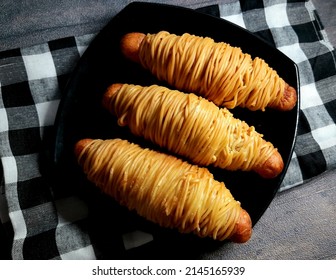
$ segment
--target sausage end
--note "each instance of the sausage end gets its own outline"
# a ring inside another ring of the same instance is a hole
[[[86,146],[94,140],[90,139],[86,138],[88,139],[82,139],[80,140],[75,144],[74,151],[76,158],[78,159],[81,153]]]
[[[139,54],[139,49],[142,42],[146,35],[142,33],[136,32],[131,32],[133,33],[128,33],[123,36],[120,42],[120,47],[122,52],[124,56],[134,62],[140,63]]]
[[[255,170],[258,174],[264,178],[269,179],[274,178],[279,175],[282,171],[284,167],[284,163],[282,158],[279,152],[275,151],[268,159],[264,164],[260,166]]]
[[[110,85],[107,89],[103,96],[102,103],[103,107],[107,109],[109,109],[109,105],[111,97],[116,93],[119,91],[122,86],[123,85],[119,83],[115,83],[115,84]]]
[[[252,233],[252,222],[250,217],[246,210],[242,209],[239,217],[237,222],[236,223],[234,233],[230,238],[230,240],[236,243],[244,243],[248,241],[251,237]]]
[[[298,96],[297,98],[297,93],[295,89],[286,83],[283,95],[279,103],[275,104],[272,106],[271,107],[280,111],[288,111],[292,110],[295,106],[297,102]]]

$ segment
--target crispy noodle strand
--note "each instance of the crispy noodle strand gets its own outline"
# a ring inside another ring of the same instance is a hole
[[[119,91],[112,95],[108,102],[108,110],[118,117],[118,124],[122,126],[128,125],[132,133],[142,137],[176,154],[186,157],[193,163],[204,166],[210,165],[231,170],[241,170],[248,171],[258,169],[272,154],[276,150],[271,142],[265,141],[262,135],[255,131],[255,128],[240,120],[233,117],[232,113],[226,108],[220,108],[211,102],[194,94],[185,94],[179,91],[156,85],[145,87],[134,85],[123,84]]]
[[[225,186],[223,182],[216,181],[207,169],[192,165],[175,157],[147,149],[144,149],[137,145],[121,139],[111,140],[94,140],[84,147],[78,158],[78,161],[87,177],[107,194],[111,196],[118,202],[131,210],[135,210],[141,216],[164,227],[176,228],[183,233],[195,233],[201,237],[208,236],[219,240],[223,240],[231,236],[241,211],[240,203],[233,198],[230,192]]]
[[[271,107],[279,103],[284,91],[285,85],[285,81],[263,60],[258,57],[252,60],[251,56],[242,52],[240,48],[230,46],[229,44],[221,42],[216,44],[213,39],[206,37],[200,37],[186,33],[181,36],[174,35],[164,31],[154,34],[147,34],[140,46],[139,53],[140,62],[144,68],[148,69],[160,80],[166,81],[169,84],[179,90],[196,93],[212,101],[217,105],[226,107],[230,109],[238,106],[247,108],[251,110],[264,110],[267,106]]]

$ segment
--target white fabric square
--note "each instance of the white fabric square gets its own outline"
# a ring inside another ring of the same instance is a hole
[[[6,110],[4,108],[0,108],[0,132],[8,131],[8,123]]]
[[[11,219],[12,224],[14,233],[14,240],[22,239],[26,237],[27,233],[27,230],[25,220],[23,216],[22,211],[13,211],[15,212],[10,212],[9,215]]]
[[[29,80],[41,79],[51,77],[55,77],[57,76],[55,67],[52,56],[50,52],[49,52],[44,53],[31,55],[24,55],[22,56],[26,69],[27,75]]]
[[[52,101],[36,104],[37,114],[38,112],[39,122],[41,127],[46,126],[50,126],[54,124],[55,119],[59,103],[59,100],[55,100],[53,101]]]
[[[296,63],[298,64],[299,63],[307,60],[307,57],[303,51],[300,47],[299,43],[295,43],[295,44],[279,47],[278,49],[291,59]]]
[[[335,146],[336,146],[336,125],[334,124],[330,124],[330,125],[316,129],[312,131],[312,134],[314,138],[317,142],[322,150]]]
[[[300,86],[300,91],[302,97],[304,97],[300,99],[300,105],[301,109],[305,109],[316,106],[323,105],[323,103],[320,96],[317,91],[315,83],[310,83],[312,84],[305,85],[301,87]]]
[[[290,26],[290,25],[286,11],[286,5],[284,2],[283,4],[279,4],[270,6],[269,7],[265,7],[265,15],[267,23],[270,29],[271,28],[281,28],[285,26]]]
[[[3,168],[3,176],[6,184],[16,183],[18,180],[18,175],[16,161],[14,157],[13,156],[9,156],[7,157],[3,157],[2,156],[1,161]]]

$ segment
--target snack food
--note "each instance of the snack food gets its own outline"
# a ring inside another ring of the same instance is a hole
[[[159,79],[165,81],[177,89],[198,94],[212,101],[217,105],[232,108],[238,106],[247,108],[251,110],[264,110],[269,107],[282,111],[289,111],[296,105],[297,99],[296,90],[285,82],[264,60],[257,57],[252,59],[250,55],[242,52],[240,48],[233,47],[225,43],[215,43],[213,39],[206,37],[204,38],[186,33],[179,36],[163,31],[156,34],[128,33],[121,40],[121,50],[126,57],[141,64]]]
[[[283,170],[284,164],[281,156],[273,144],[263,139],[261,134],[255,131],[254,127],[234,117],[232,113],[226,108],[220,108],[213,103],[201,97],[191,94],[185,94],[176,90],[171,90],[165,87],[155,85],[144,87],[138,85],[118,84],[113,84],[107,90],[103,98],[103,106],[113,114],[117,116],[119,125],[128,125],[132,133],[151,141],[156,144],[167,149],[176,154],[186,157],[194,163],[203,166],[211,165],[230,170],[241,170],[248,171],[253,170],[265,178],[274,178]]]
[[[103,192],[113,197],[116,201],[130,209],[135,211],[141,216],[164,227],[175,228],[184,233],[192,232],[201,237],[208,236],[219,240],[230,239],[235,242],[246,242],[250,238],[252,231],[251,219],[246,211],[241,208],[240,203],[233,198],[230,192],[222,182],[216,181],[207,169],[192,165],[173,156],[147,149],[144,149],[137,145],[121,139],[105,140],[84,139],[77,142],[74,149],[77,160],[89,180],[99,187]]]

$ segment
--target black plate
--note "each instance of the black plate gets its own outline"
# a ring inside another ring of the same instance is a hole
[[[67,182],[71,181],[75,192],[85,198],[89,205],[90,213],[90,232],[99,249],[107,252],[110,245],[115,253],[108,257],[127,257],[115,248],[111,239],[118,238],[118,234],[135,227],[151,232],[155,235],[155,242],[140,249],[143,258],[168,257],[166,250],[173,252],[177,248],[188,247],[189,256],[197,257],[196,253],[204,253],[205,248],[217,247],[220,243],[178,234],[173,230],[165,230],[149,223],[120,207],[98,192],[85,180],[74,159],[73,148],[76,141],[82,138],[126,138],[134,142],[157,149],[155,146],[131,135],[126,127],[122,128],[116,124],[116,119],[101,107],[101,99],[106,87],[113,83],[131,83],[143,85],[160,84],[151,74],[122,56],[119,47],[119,42],[122,35],[129,32],[155,33],[163,29],[176,34],[187,32],[192,34],[211,37],[217,41],[225,41],[232,45],[241,47],[244,52],[263,58],[291,85],[299,92],[297,67],[288,57],[251,33],[227,21],[184,8],[166,5],[143,3],[132,3],[111,20],[107,26],[101,31],[90,45],[80,60],[68,84],[65,95],[61,102],[57,116],[54,160],[59,178],[66,178]],[[240,118],[252,125],[279,149],[285,163],[285,168],[281,175],[274,179],[266,180],[251,172],[231,172],[210,168],[216,179],[224,181],[235,197],[249,213],[254,225],[267,208],[278,190],[288,166],[293,150],[296,134],[299,109],[297,105],[291,112],[279,112],[271,110],[264,112],[251,112],[245,109],[236,109],[232,110],[236,117]],[[107,234],[109,223],[116,226]],[[181,258],[181,251],[174,258]]]

